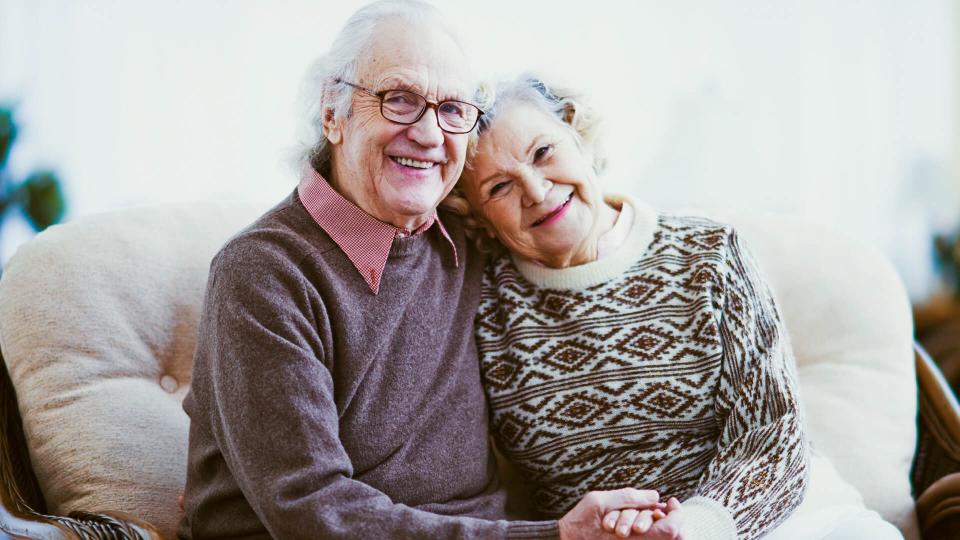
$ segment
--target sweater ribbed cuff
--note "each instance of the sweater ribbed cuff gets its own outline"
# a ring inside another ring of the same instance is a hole
[[[736,528],[732,516],[724,506],[714,500],[704,497],[692,497],[682,502],[684,540],[737,540]]]
[[[540,521],[536,522],[528,521],[515,521],[509,523],[507,531],[507,540],[560,540],[558,521]]]

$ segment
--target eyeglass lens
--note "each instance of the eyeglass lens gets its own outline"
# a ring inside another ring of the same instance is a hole
[[[382,113],[389,120],[404,123],[412,123],[417,121],[427,106],[427,102],[425,98],[417,94],[402,90],[391,90],[382,95]],[[439,102],[436,108],[439,124],[445,130],[455,132],[466,132],[474,128],[478,115],[478,110],[474,105],[452,100]]]

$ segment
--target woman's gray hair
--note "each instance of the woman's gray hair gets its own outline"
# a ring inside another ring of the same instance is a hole
[[[550,82],[543,77],[530,73],[525,73],[516,78],[500,82],[492,92],[481,93],[481,107],[484,112],[472,137],[468,156],[467,167],[471,166],[479,140],[494,124],[503,110],[516,103],[528,103],[555,117],[573,130],[581,147],[590,151],[593,156],[593,169],[599,176],[606,167],[606,160],[601,151],[600,138],[600,117],[591,105],[584,94],[556,82]]]
[[[301,97],[307,118],[309,134],[304,146],[297,154],[300,168],[310,163],[319,172],[327,175],[331,156],[331,151],[323,126],[325,116],[330,110],[335,117],[347,117],[351,112],[353,89],[343,84],[338,84],[337,80],[355,82],[359,62],[373,39],[377,25],[384,21],[395,20],[421,24],[425,28],[438,29],[448,34],[459,47],[463,48],[454,28],[437,8],[421,0],[381,0],[369,4],[356,11],[346,22],[335,38],[328,52],[313,62],[305,75],[301,90]]]
[[[496,86],[482,85],[478,95],[478,103],[484,111],[470,140],[464,174],[469,175],[476,155],[479,142],[496,122],[502,112],[510,106],[519,103],[529,104],[540,109],[547,114],[555,117],[570,128],[581,148],[589,151],[593,158],[592,167],[598,176],[605,170],[606,162],[600,142],[600,117],[583,94],[561,84],[549,82],[543,77],[530,73],[525,73],[515,78],[499,82]],[[474,236],[477,229],[485,226],[473,212],[459,185],[442,201],[441,206],[463,216],[469,235]],[[491,247],[480,238],[480,246],[488,251]]]

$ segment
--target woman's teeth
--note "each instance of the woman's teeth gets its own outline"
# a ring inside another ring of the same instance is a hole
[[[414,168],[423,169],[427,169],[433,166],[435,162],[424,161],[420,161],[407,158],[403,157],[394,157],[393,159],[398,163],[405,166]]]

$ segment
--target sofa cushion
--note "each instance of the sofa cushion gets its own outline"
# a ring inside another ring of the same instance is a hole
[[[893,525],[885,521],[875,512],[866,508],[859,492],[842,478],[828,459],[814,452],[810,464],[810,478],[805,498],[798,508],[782,523],[775,529],[765,536],[763,540],[813,540],[825,538],[847,538],[839,534],[838,529],[845,530],[852,526],[859,530],[855,538],[878,540],[894,538],[902,539],[901,535]],[[870,528],[868,534],[863,528]]]
[[[917,388],[913,354],[912,317],[905,289],[892,266],[880,252],[834,230],[789,217],[753,215],[732,219],[772,286],[795,351],[803,410],[813,446],[833,463],[840,475],[860,492],[867,506],[901,529],[908,540],[919,538],[909,475],[916,444]]]
[[[184,484],[188,420],[179,405],[189,386],[197,321],[210,259],[228,237],[253,220],[265,209],[246,205],[207,203],[134,209],[89,217],[49,229],[15,253],[0,280],[0,344],[18,394],[21,415],[37,476],[52,512],[62,515],[74,510],[125,511],[155,524],[165,536],[174,536],[179,514],[175,501]],[[904,290],[892,268],[880,254],[836,232],[788,219],[751,216],[733,219],[771,283],[796,352],[802,401],[813,444],[862,495],[867,505],[901,528],[910,540],[917,538],[908,471],[915,446],[916,381],[913,369],[910,312]]]
[[[174,537],[179,514],[175,501],[185,482],[188,419],[180,404],[189,387],[198,317],[210,260],[225,240],[264,211],[247,205],[205,203],[190,205],[132,209],[89,217],[49,229],[16,251],[0,280],[0,345],[17,392],[20,411],[33,465],[51,512],[63,515],[75,510],[126,512],[155,524],[165,536]]]

